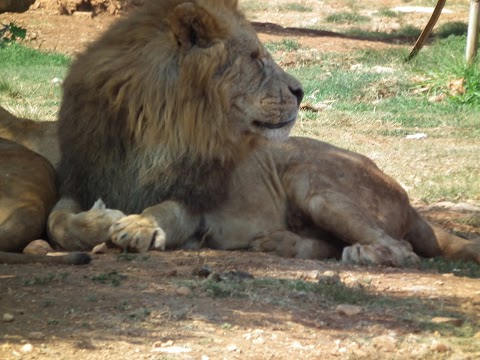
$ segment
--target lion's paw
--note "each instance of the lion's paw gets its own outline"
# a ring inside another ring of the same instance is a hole
[[[158,225],[154,218],[148,216],[135,214],[127,216],[121,219],[112,225],[109,230],[110,236],[113,243],[122,248],[131,250],[137,252],[146,252],[151,249],[165,250],[166,234]]]
[[[75,214],[69,214],[67,222],[61,222],[63,211],[57,211],[51,216],[57,216],[60,222],[57,222],[53,219],[50,225],[50,232],[54,242],[65,249],[72,250],[90,250],[98,244],[106,241],[110,239],[109,229],[112,225],[126,215],[119,210],[107,209],[101,200],[98,200],[91,209]]]
[[[363,265],[384,265],[397,267],[414,266],[418,266],[419,262],[419,258],[410,248],[399,243],[399,245],[384,245],[376,244],[364,245],[356,244],[344,248],[342,255],[342,262],[351,263]]]

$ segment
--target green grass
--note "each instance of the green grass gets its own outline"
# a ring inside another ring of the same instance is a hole
[[[470,66],[466,65],[464,60],[466,38],[463,36],[451,36],[447,38],[437,41],[426,51],[421,51],[412,61],[416,71],[426,75],[426,79],[423,85],[427,85],[434,91],[438,92],[442,91],[448,93],[448,87],[452,80],[461,79],[465,79],[465,94],[450,97],[451,101],[460,105],[464,104],[476,106],[480,105],[480,65],[479,61]]]
[[[377,16],[383,17],[396,18],[401,16],[401,14],[397,11],[392,10],[388,8],[381,8],[374,14]]]
[[[265,11],[269,9],[270,6],[269,6],[268,2],[253,0],[246,0],[240,2],[240,7],[244,12],[249,13],[253,13],[261,11]]]
[[[467,34],[468,28],[468,24],[467,24],[463,22],[450,22],[440,25],[438,28],[434,29],[434,35],[440,38],[446,38],[452,35],[458,36],[462,36]]]
[[[474,278],[480,278],[480,265],[472,262],[456,260],[448,260],[441,258],[433,258],[431,259],[422,259],[421,261],[420,268],[423,270],[431,270],[435,271],[439,273],[444,273],[453,274],[456,276],[462,276]]]
[[[310,6],[307,6],[303,4],[299,3],[288,3],[279,7],[279,10],[282,11],[302,12],[312,12],[313,10],[314,9]]]
[[[0,62],[1,66],[0,77],[0,104],[18,115],[36,119],[53,120],[56,116],[61,97],[61,86],[52,82],[53,78],[63,79],[71,60],[67,56],[54,53],[46,53],[25,47],[17,43],[13,42],[0,48]]]
[[[92,277],[91,280],[97,283],[104,284],[109,284],[113,287],[117,287],[120,286],[123,280],[127,279],[127,276],[123,274],[119,273],[115,270],[114,270],[107,273],[101,273]]]
[[[334,13],[327,16],[324,20],[329,23],[343,24],[362,23],[368,22],[372,19],[370,17],[358,14],[359,13],[345,12],[337,12],[339,13]]]
[[[272,52],[285,51],[290,52],[295,51],[300,49],[301,47],[300,43],[297,40],[289,38],[285,38],[278,42],[268,42],[264,44],[268,51],[274,53]]]

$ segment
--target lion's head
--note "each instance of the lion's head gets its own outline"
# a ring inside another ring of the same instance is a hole
[[[63,158],[60,171],[70,177],[91,177],[92,167],[116,165],[138,177],[142,185],[157,182],[159,177],[176,185],[175,193],[183,187],[178,184],[179,171],[188,177],[188,171],[204,166],[202,171],[210,173],[220,167],[227,172],[252,149],[260,138],[286,138],[295,121],[303,91],[298,81],[283,71],[273,60],[233,0],[157,0],[146,2],[142,8],[119,21],[74,62],[64,84],[64,96],[60,113],[59,135]],[[191,174],[190,186],[206,180],[200,174]],[[116,177],[113,170],[102,169],[98,175]],[[110,164],[100,165],[99,153]],[[134,151],[135,159],[127,159]],[[83,173],[78,168],[89,169]],[[89,202],[95,201],[93,194]]]

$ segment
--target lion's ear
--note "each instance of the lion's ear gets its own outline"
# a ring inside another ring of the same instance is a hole
[[[219,24],[215,16],[199,5],[189,2],[176,6],[169,18],[171,28],[174,35],[180,48],[186,51],[196,46],[205,48],[211,46],[215,39],[223,37],[225,31]]]

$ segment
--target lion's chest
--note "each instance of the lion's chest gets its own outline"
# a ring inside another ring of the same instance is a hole
[[[274,164],[271,160],[260,154],[251,158],[240,166],[235,172],[232,181],[228,199],[221,207],[212,212],[208,213],[205,217],[209,234],[207,242],[209,247],[231,250],[236,249],[248,248],[253,240],[269,232],[287,229],[285,221],[287,209],[287,203],[285,193]]]

